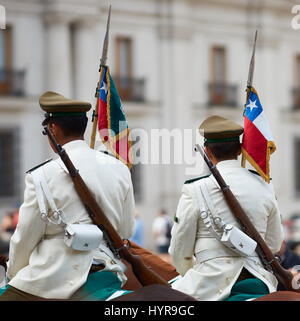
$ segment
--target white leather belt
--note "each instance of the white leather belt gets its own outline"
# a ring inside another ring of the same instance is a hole
[[[237,258],[241,258],[245,259],[246,258],[240,255],[239,255],[233,251],[231,254],[229,249],[224,249],[220,248],[216,249],[210,249],[201,251],[195,254],[197,264],[200,264],[207,261],[217,258],[226,258],[224,257],[230,258],[232,257]],[[254,261],[255,261],[260,264],[261,264],[259,257],[258,258],[257,254],[252,256],[247,256],[247,259]]]

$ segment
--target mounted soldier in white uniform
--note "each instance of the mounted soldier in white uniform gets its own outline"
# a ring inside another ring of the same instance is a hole
[[[66,171],[63,163],[56,159],[47,162],[30,170],[26,176],[26,184],[23,203],[19,213],[19,221],[10,243],[9,259],[7,265],[8,289],[0,296],[0,300],[27,300],[70,299],[86,282],[93,262],[106,273],[102,284],[112,287],[113,283],[118,285],[119,289],[127,280],[121,263],[108,248],[106,242],[102,239],[99,246],[90,250],[90,232],[77,249],[65,243],[66,226],[79,227],[91,227],[92,221],[76,191],[69,175]],[[91,149],[84,140],[84,134],[87,123],[86,113],[92,106],[88,103],[69,99],[53,92],[47,92],[40,97],[40,106],[46,112],[43,124],[51,131],[79,171],[81,176],[96,200],[100,204],[114,228],[122,238],[127,239],[132,236],[134,229],[134,198],[131,177],[128,167],[115,158],[101,152]],[[87,246],[87,250],[80,248]]]
[[[240,254],[230,248],[221,240],[216,223],[216,218],[236,227],[242,228],[231,212],[213,175],[208,175],[195,179],[189,180],[184,184],[178,206],[172,231],[171,244],[169,250],[175,266],[181,277],[172,284],[172,288],[183,292],[199,300],[225,300],[233,296],[233,292],[238,292],[238,298],[243,300],[258,297],[276,291],[277,281],[273,273],[265,269],[257,254],[249,256]],[[243,128],[230,120],[217,116],[211,116],[202,123],[199,129],[201,134],[204,138],[205,151],[215,165],[259,233],[273,253],[279,252],[283,239],[283,231],[279,209],[271,183],[267,184],[258,174],[241,167],[238,158],[241,152],[239,137],[243,132]],[[209,213],[209,220],[204,220],[200,214],[204,212]],[[242,241],[239,246],[243,247]]]

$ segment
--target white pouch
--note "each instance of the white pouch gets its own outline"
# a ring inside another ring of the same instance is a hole
[[[220,241],[226,245],[226,246],[230,247],[236,251],[240,252],[242,255],[251,256],[255,254],[255,250],[257,245],[257,242],[251,238],[246,234],[238,228],[230,224],[226,224],[223,228],[223,234]]]
[[[80,251],[87,251],[95,249],[99,247],[100,243],[103,238],[103,234],[101,230],[97,226],[93,224],[70,224],[65,227],[65,234],[64,241],[67,246]]]

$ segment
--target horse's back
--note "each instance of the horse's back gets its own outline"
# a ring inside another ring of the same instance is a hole
[[[290,291],[277,291],[261,297],[254,300],[255,301],[300,301],[300,293],[298,293]]]
[[[135,291],[125,295],[119,297],[111,301],[197,301],[192,297],[167,286],[156,284],[145,286]]]

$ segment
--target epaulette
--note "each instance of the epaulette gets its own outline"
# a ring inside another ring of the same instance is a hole
[[[250,171],[252,173],[261,177],[259,173],[254,170],[248,169],[248,171]],[[272,178],[269,179],[272,180]]]
[[[207,175],[195,178],[190,179],[184,182],[184,184],[189,184],[201,179],[209,177],[211,174],[209,174]]]
[[[102,153],[116,158],[114,154],[110,151],[106,150],[100,150],[98,151]]]
[[[52,157],[51,159],[49,159],[42,163],[32,168],[27,171],[26,172],[26,173],[30,173],[38,168],[51,161],[52,161]]]
[[[259,173],[254,170],[249,169],[247,170],[254,174],[260,176]]]

